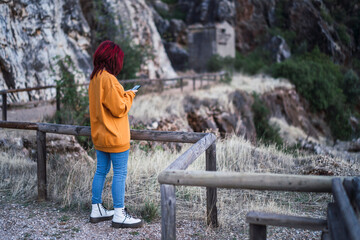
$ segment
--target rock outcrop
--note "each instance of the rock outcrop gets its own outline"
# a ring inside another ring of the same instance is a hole
[[[69,55],[77,68],[83,73],[77,77],[79,82],[84,82],[91,70],[91,58],[87,51],[90,43],[89,38],[90,29],[82,14],[78,0],[45,0],[40,2],[35,0],[27,0],[21,1],[16,0],[12,1],[0,1],[0,13],[2,21],[0,23],[0,89],[6,89],[30,87],[41,85],[49,85],[54,84],[55,76],[51,69],[57,69],[55,57],[58,56],[61,58]],[[15,94],[10,96],[10,101],[28,101],[29,98],[27,93]],[[46,98],[55,96],[55,90],[45,92],[40,98]],[[28,93],[35,98],[35,92]]]
[[[136,44],[146,45],[150,47],[154,58],[149,59],[142,68],[142,73],[146,75],[150,78],[171,78],[177,76],[171,64],[167,55],[160,36],[154,22],[153,12],[146,3],[145,0],[106,0],[109,6],[109,12],[112,12],[115,20],[115,23],[118,27],[128,29],[132,40]]]

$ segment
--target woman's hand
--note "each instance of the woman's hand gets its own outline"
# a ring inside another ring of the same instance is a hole
[[[137,90],[128,90],[125,92],[133,91],[131,92],[137,93],[139,91]]]

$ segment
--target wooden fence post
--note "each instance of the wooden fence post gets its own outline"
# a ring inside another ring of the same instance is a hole
[[[250,235],[250,240],[266,240],[266,225],[264,225],[250,224],[250,229],[249,227]]]
[[[41,131],[37,131],[37,167],[38,195],[38,199],[39,201],[43,201],[47,199],[47,190],[46,169],[46,133]]]
[[[180,78],[180,82],[181,92],[183,92],[183,78]]]
[[[195,83],[195,78],[192,78],[193,82],[193,89],[195,92],[196,88]]]
[[[7,93],[2,93],[2,118],[3,121],[7,121]]]
[[[207,187],[207,193],[206,191],[207,201],[207,224],[213,227],[218,227],[217,209],[216,205],[217,201],[217,188],[215,188]],[[216,143],[214,142],[206,151],[206,171],[216,171]]]
[[[60,92],[60,87],[56,87],[56,110],[59,111],[60,111],[60,97],[61,99]]]
[[[175,187],[176,186],[172,185],[160,184],[161,200],[161,239],[164,240],[175,240],[176,238],[176,204]]]

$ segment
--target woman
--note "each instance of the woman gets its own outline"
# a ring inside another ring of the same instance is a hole
[[[131,227],[141,227],[144,222],[129,215],[124,206],[125,186],[125,182],[127,174],[127,163],[129,154],[130,142],[130,129],[129,125],[128,114],[135,96],[136,90],[123,91],[124,89],[115,76],[119,74],[123,65],[124,54],[120,47],[111,41],[104,41],[98,47],[93,57],[94,69],[91,75],[91,79],[88,91],[89,95],[89,103],[91,132],[92,140],[96,149],[97,161],[97,167],[92,186],[92,209],[90,217],[90,222],[95,223],[112,219],[112,226],[116,228]],[[114,210],[109,211],[104,208],[102,204],[102,192],[106,176],[110,169],[112,161],[114,173],[112,187],[112,194],[114,206]]]

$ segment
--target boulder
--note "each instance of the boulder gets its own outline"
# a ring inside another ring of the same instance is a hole
[[[158,11],[164,12],[168,12],[169,10],[169,6],[165,3],[160,0],[157,0],[153,2],[153,4],[154,8]]]
[[[291,53],[290,49],[285,40],[285,39],[279,36],[273,36],[269,42],[270,43],[266,44],[266,48],[271,54],[272,60],[278,63],[283,61],[291,57]]]
[[[155,11],[153,11],[153,15],[155,24],[158,31],[160,35],[160,36],[164,37],[164,35],[168,30],[170,26],[170,24],[169,20],[165,19],[164,19]]]
[[[189,53],[178,44],[177,43],[169,42],[164,42],[164,45],[168,56],[174,69],[177,70],[181,71],[185,70],[188,66],[189,57]]]
[[[172,38],[173,38],[172,42],[177,42],[181,44],[187,44],[187,29],[185,24],[184,21],[177,19],[171,19],[170,21],[170,25],[169,29],[168,29],[170,33]]]

